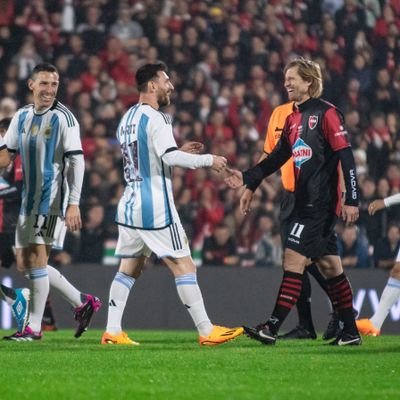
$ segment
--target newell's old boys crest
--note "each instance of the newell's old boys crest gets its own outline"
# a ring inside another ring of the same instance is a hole
[[[312,151],[311,147],[307,144],[300,138],[298,138],[292,147],[292,153],[294,161],[296,168],[300,169],[303,163],[307,162],[308,160],[312,158]]]
[[[312,130],[317,126],[318,120],[318,116],[312,115],[314,116],[310,116],[308,120],[308,125],[311,130]]]

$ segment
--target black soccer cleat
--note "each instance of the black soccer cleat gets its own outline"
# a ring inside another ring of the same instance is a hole
[[[260,324],[255,327],[249,327],[243,326],[244,330],[244,331],[249,338],[256,340],[266,345],[272,345],[276,343],[277,337],[277,336],[273,334],[268,326],[269,325],[262,324],[264,327],[260,329],[257,329],[262,325]]]
[[[345,332],[343,331],[335,340],[329,343],[329,345],[337,346],[360,345],[362,344],[362,340],[360,335],[356,332],[357,333],[351,333]]]
[[[331,340],[329,339],[337,338],[341,333],[343,328],[343,324],[340,320],[336,312],[332,312],[331,314],[331,318],[325,331],[322,336],[323,340]]]
[[[312,331],[312,332],[300,325],[299,325],[287,333],[282,335],[279,335],[278,338],[281,339],[287,340],[292,339],[311,339],[313,340],[317,338],[315,331]]]

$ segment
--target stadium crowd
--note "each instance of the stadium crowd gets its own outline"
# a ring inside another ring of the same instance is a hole
[[[231,166],[243,170],[256,163],[262,151],[267,123],[273,108],[287,100],[283,85],[283,66],[292,58],[300,55],[317,61],[322,66],[325,84],[323,98],[339,106],[344,115],[354,152],[361,191],[360,218],[356,227],[338,226],[338,239],[345,268],[391,268],[387,261],[395,258],[400,241],[399,208],[393,207],[369,217],[367,208],[370,201],[400,192],[400,0],[142,0],[46,0],[14,1],[0,0],[0,119],[12,115],[18,106],[31,102],[26,80],[33,67],[42,60],[56,64],[62,78],[58,99],[72,110],[80,123],[86,163],[82,205],[84,224],[79,236],[70,234],[64,251],[56,255],[54,261],[63,264],[73,261],[100,263],[112,252],[118,229],[114,221],[117,202],[123,190],[121,155],[115,137],[118,120],[138,98],[134,72],[145,63],[163,60],[171,67],[169,73],[176,89],[172,104],[165,111],[173,115],[175,136],[179,145],[192,139],[204,143],[205,151],[225,156]],[[281,184],[277,173],[265,180],[254,195],[251,214],[244,218],[239,209],[239,193],[229,189],[218,175],[206,169],[188,171],[174,168],[174,183],[178,210],[193,247],[193,255],[199,265],[280,266],[282,252],[277,225]]]

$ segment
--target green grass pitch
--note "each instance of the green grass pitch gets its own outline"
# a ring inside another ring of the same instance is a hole
[[[400,399],[400,336],[383,336],[376,338],[365,338],[362,347],[334,347],[326,345],[321,339],[310,341],[280,341],[274,346],[264,346],[243,336],[231,342],[215,347],[199,347],[196,332],[176,331],[142,331],[128,332],[132,338],[142,343],[139,347],[99,345],[102,331],[90,330],[79,339],[74,339],[72,329],[46,333],[42,342],[25,342],[21,343],[0,341],[1,368],[0,379],[0,400],[44,399],[69,400],[80,400],[169,399],[173,400],[210,399],[224,400],[267,399],[281,400],[308,399],[364,399]],[[9,334],[3,330],[0,334]]]

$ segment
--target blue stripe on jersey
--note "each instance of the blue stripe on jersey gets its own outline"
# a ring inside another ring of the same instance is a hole
[[[146,130],[149,119],[147,115],[143,114],[140,119],[137,136],[138,138],[138,154],[139,170],[143,179],[141,186],[142,222],[143,226],[150,229],[154,227],[154,220],[153,203],[151,181],[151,174],[149,153],[147,132]]]
[[[18,146],[19,152],[21,156],[24,180],[23,182],[22,197],[20,198],[24,199],[25,197],[26,187],[25,176],[24,165],[26,165],[26,156],[23,149],[22,142],[23,135],[27,133],[25,132],[24,131],[24,126],[28,111],[25,111],[20,114],[18,121]],[[21,207],[23,206],[21,203]]]
[[[32,121],[30,129],[29,146],[28,144],[29,152],[29,161],[28,165],[29,171],[29,184],[27,197],[26,212],[28,216],[32,210],[34,206],[34,198],[36,191],[36,168],[37,170],[36,161],[36,153],[37,133],[39,132],[42,119],[42,115],[34,115]]]
[[[54,176],[54,168],[53,168],[55,149],[59,132],[59,119],[57,115],[53,113],[50,123],[50,135],[48,139],[46,139],[45,150],[45,154],[43,176],[43,182],[41,199],[38,210],[40,214],[48,214],[50,206],[51,189]]]
[[[171,210],[170,209],[168,195],[167,184],[166,180],[164,166],[164,164],[161,160],[162,172],[162,180],[164,188],[163,190],[164,192],[164,199],[165,217],[166,215],[165,224],[166,226],[171,224],[172,222]]]
[[[125,128],[124,126],[119,125],[118,130],[122,129],[122,131],[124,135],[124,142],[126,146],[129,144],[130,138],[127,137],[127,131],[126,126],[130,125],[138,109],[140,104],[138,104],[131,108],[131,109],[126,119]],[[126,202],[125,209],[125,223],[126,223],[133,226],[133,209],[131,205],[135,198],[135,192],[133,191],[131,198]],[[130,153],[131,152],[128,152],[128,156],[130,159],[131,163],[133,163],[132,157]],[[118,131],[116,135],[119,135]],[[120,141],[121,143],[121,138]]]

